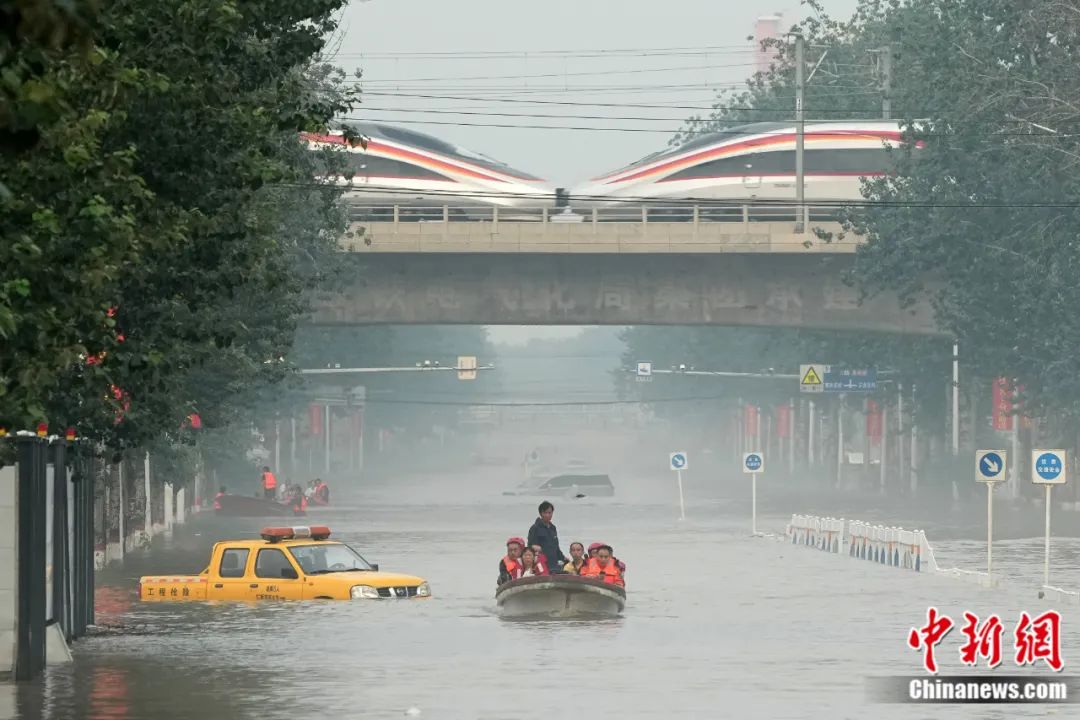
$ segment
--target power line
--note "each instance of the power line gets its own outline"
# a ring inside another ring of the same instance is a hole
[[[552,56],[559,57],[606,57],[625,54],[659,54],[674,53],[717,54],[756,53],[758,49],[743,44],[735,45],[695,46],[652,48],[575,49],[507,50],[479,51],[475,50],[459,51],[384,52],[335,53],[333,57],[359,57],[371,59],[430,58],[526,58]]]
[[[367,404],[452,406],[460,407],[557,407],[604,406],[663,404],[672,403],[712,401],[730,399],[726,394],[717,396],[703,396],[676,398],[665,398],[622,400],[589,400],[567,401],[485,401],[481,400],[471,401],[443,401],[423,399],[386,399],[366,398],[363,403]]]
[[[745,129],[737,130],[681,128],[645,128],[606,126],[547,125],[427,120],[394,119],[393,124],[434,125],[460,127],[478,127],[512,129],[566,130],[635,133],[656,133],[690,135],[748,135]],[[1080,137],[1080,133],[1044,133],[996,131],[988,133],[953,133],[945,132],[921,133],[919,137],[1020,137],[1032,139],[1068,139]],[[882,123],[881,119],[871,120],[855,118],[823,119],[817,122],[851,123],[866,122]],[[749,133],[755,135],[782,135],[792,133],[790,129]],[[342,120],[358,122],[373,122],[370,118],[346,116]],[[697,122],[701,124],[712,122],[706,118]],[[621,119],[619,118],[599,118],[603,119]],[[575,116],[563,116],[571,119]],[[673,147],[673,152],[679,149]]]
[[[532,74],[476,76],[451,76],[416,78],[390,79],[372,79],[364,78],[347,80],[348,83],[359,84],[371,83],[394,84],[424,82],[440,82],[491,80],[528,79],[623,75],[642,74],[661,72],[680,72],[685,71],[751,67],[755,63],[738,63],[733,64],[682,66],[655,68],[642,68],[617,70],[550,73]]]
[[[648,104],[634,103],[614,103],[544,100],[538,100],[515,98],[482,97],[470,96],[386,92],[378,91],[363,91],[365,96],[452,100],[468,102],[482,102],[581,107],[601,107],[646,109],[701,110],[706,111],[725,110],[770,111],[767,109],[759,109],[747,106]],[[774,112],[792,112],[792,110],[778,109]],[[876,107],[866,112],[877,112]],[[850,108],[844,112],[853,112]]]

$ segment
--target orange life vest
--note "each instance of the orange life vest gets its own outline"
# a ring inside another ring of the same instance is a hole
[[[602,568],[596,558],[590,558],[588,565],[584,567],[580,573],[582,577],[592,577],[601,579],[608,584],[614,584],[620,586],[624,586],[624,581],[614,559],[609,560],[608,565]]]
[[[268,490],[272,490],[276,489],[277,482],[273,473],[268,471],[262,472],[262,480],[264,489]]]
[[[510,559],[508,555],[502,559],[503,565],[512,579],[517,579],[520,575],[522,568],[519,560]]]

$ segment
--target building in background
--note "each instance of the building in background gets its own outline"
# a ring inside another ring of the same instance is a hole
[[[760,17],[756,21],[754,34],[756,71],[761,72],[767,71],[777,54],[775,48],[762,49],[762,41],[778,38],[782,35],[782,17],[779,13]]]

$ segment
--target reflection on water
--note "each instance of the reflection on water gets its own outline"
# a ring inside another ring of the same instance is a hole
[[[904,645],[908,629],[924,620],[929,603],[957,618],[965,610],[1009,617],[1043,608],[1029,591],[986,590],[951,579],[911,573],[749,537],[747,518],[724,516],[722,505],[690,506],[684,523],[671,505],[630,505],[619,499],[602,503],[558,503],[555,517],[562,541],[608,541],[628,564],[628,603],[623,618],[601,621],[509,622],[498,619],[493,602],[498,563],[505,537],[522,534],[534,517],[536,502],[501,499],[498,486],[478,488],[462,478],[432,478],[427,482],[438,506],[422,503],[422,486],[362,496],[354,507],[320,513],[318,519],[383,569],[415,573],[430,579],[436,597],[429,601],[398,601],[238,605],[139,604],[134,584],[143,572],[199,572],[214,539],[256,531],[258,522],[229,526],[208,517],[171,544],[99,576],[99,633],[76,644],[74,665],[50,669],[42,681],[23,687],[6,706],[0,693],[0,716],[28,720],[130,720],[325,718],[399,718],[415,706],[425,718],[762,718],[937,717],[908,707],[867,705],[863,681],[865,675],[918,673],[919,657]],[[949,708],[951,718],[1041,717],[1044,708],[1012,706],[1007,713],[962,707]],[[1031,542],[1000,549],[1000,567],[1026,571]],[[1063,645],[1067,665],[1080,650],[1080,628],[1067,612]],[[970,555],[977,570],[975,545],[941,548],[942,565]],[[960,671],[957,643],[938,654],[944,673]],[[1061,547],[1060,564],[1075,563],[1079,550]]]

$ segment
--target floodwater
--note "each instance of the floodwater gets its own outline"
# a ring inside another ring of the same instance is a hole
[[[431,581],[433,600],[248,605],[138,604],[133,585],[143,572],[199,572],[211,541],[258,528],[248,521],[242,528],[205,517],[163,547],[99,577],[98,633],[75,644],[73,666],[51,668],[42,681],[22,686],[0,685],[0,718],[68,720],[371,718],[493,719],[780,718],[959,718],[1069,717],[1068,706],[1037,705],[924,707],[872,704],[863,685],[869,675],[919,675],[920,654],[905,647],[909,628],[924,624],[929,604],[959,620],[964,611],[999,614],[1009,627],[1023,610],[1037,613],[1049,607],[1026,586],[987,589],[952,578],[913,573],[792,546],[771,538],[751,538],[744,511],[722,502],[688,503],[686,521],[679,521],[677,503],[655,501],[624,505],[626,498],[556,502],[555,519],[564,547],[572,540],[609,542],[628,565],[628,604],[623,618],[588,622],[508,622],[496,617],[493,598],[497,566],[506,536],[523,535],[534,518],[537,499],[504,497],[499,480],[445,475],[401,481],[392,491],[361,492],[334,510],[312,516],[385,569],[420,574]],[[1065,668],[1080,659],[1080,613],[1063,608]],[[960,632],[954,632],[937,651],[943,674],[959,673]],[[780,531],[782,518],[761,518],[763,529]],[[938,554],[967,557],[963,547]],[[1005,551],[1001,562],[1024,565]],[[1041,553],[1030,560],[1041,569]]]

